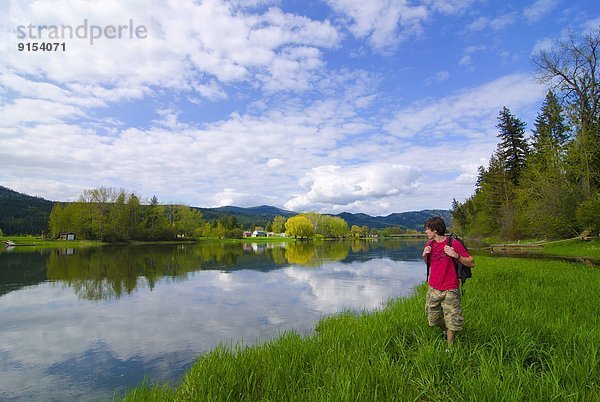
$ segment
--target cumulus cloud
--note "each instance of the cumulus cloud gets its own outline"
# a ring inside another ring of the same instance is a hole
[[[447,15],[459,14],[468,9],[473,0],[426,0],[418,4],[404,0],[395,1],[379,0],[364,1],[358,0],[326,0],[330,7],[341,16],[347,29],[357,38],[366,39],[374,51],[386,53],[407,39],[424,33],[423,24],[432,19],[433,13],[439,13]]]
[[[390,2],[386,0],[374,0],[367,2],[359,0],[327,0],[328,4],[337,12],[349,19],[348,29],[357,37],[366,38],[375,50],[384,51],[395,45],[408,37],[420,34],[423,29],[421,25],[430,15],[427,7],[420,5],[414,6],[405,0]]]
[[[261,205],[272,204],[278,202],[272,198],[269,198],[267,194],[253,193],[247,193],[230,188],[227,188],[213,196],[214,203],[211,207],[230,206],[242,206],[247,207]]]
[[[313,169],[305,175],[301,181],[301,185],[307,189],[306,193],[297,195],[284,204],[287,209],[302,211],[310,210],[317,206],[346,206],[358,201],[373,200],[410,192],[416,188],[416,181],[420,174],[420,170],[415,167],[391,164],[375,163],[365,166],[343,167],[337,166],[321,166]]]

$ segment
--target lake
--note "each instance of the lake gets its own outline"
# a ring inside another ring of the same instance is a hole
[[[0,400],[110,400],[114,395],[121,396],[126,388],[134,387],[145,377],[151,382],[166,380],[176,382],[199,356],[219,345],[251,344],[272,338],[282,331],[292,329],[302,333],[311,333],[320,317],[346,310],[360,311],[381,308],[389,299],[412,294],[414,287],[425,280],[425,268],[420,258],[425,240],[370,240],[366,241],[273,243],[209,243],[151,246],[114,246],[84,249],[34,250],[18,247],[10,251],[0,249]]]

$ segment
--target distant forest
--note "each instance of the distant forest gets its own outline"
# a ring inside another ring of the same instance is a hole
[[[16,192],[0,185],[0,231],[6,234],[40,234],[47,231],[49,216],[54,204],[53,202],[39,197],[34,197]]]
[[[598,67],[600,52],[600,29],[580,38],[573,35],[558,43],[553,49],[540,51],[533,60],[537,68],[537,78],[548,85],[549,89],[529,136],[525,135],[525,123],[505,107],[498,114],[499,143],[487,166],[479,168],[475,193],[463,202],[453,201],[452,212],[455,225],[463,234],[473,236],[497,236],[505,239],[574,237],[583,231],[600,232],[600,76]]]

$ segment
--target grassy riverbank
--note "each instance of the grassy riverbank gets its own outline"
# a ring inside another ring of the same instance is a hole
[[[91,247],[96,247],[106,244],[98,241],[78,240],[69,241],[61,240],[46,240],[33,236],[0,236],[0,242],[7,240],[14,242],[16,250],[29,250],[32,248],[68,248]],[[1,242],[0,247],[4,246]]]
[[[556,242],[544,245],[543,252],[549,254],[562,256],[579,257],[588,257],[597,259],[600,258],[600,237],[589,241],[584,241],[579,239]]]
[[[437,330],[427,327],[424,315],[424,288],[420,288],[414,297],[396,300],[380,311],[363,314],[344,313],[320,321],[314,335],[303,337],[290,332],[265,344],[233,350],[221,348],[202,356],[175,388],[141,385],[127,394],[124,400],[283,400],[287,401],[426,400],[504,400],[508,401],[595,400],[600,393],[600,320],[597,310],[600,300],[597,290],[600,285],[600,269],[582,264],[557,261],[540,261],[505,258],[497,259],[480,256],[477,261],[475,276],[467,285],[464,303],[466,324],[449,354]]]

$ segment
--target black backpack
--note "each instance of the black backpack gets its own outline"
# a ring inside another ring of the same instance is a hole
[[[464,284],[468,278],[472,277],[471,267],[466,266],[461,263],[457,260],[452,258],[454,265],[458,278],[460,282],[460,286],[463,294],[464,294]],[[468,249],[462,240],[453,233],[448,236],[448,246],[452,247],[452,241],[459,241],[470,254]],[[428,254],[427,259],[427,274],[426,281],[428,281],[430,270],[430,254]],[[434,240],[432,240],[426,245],[431,246]]]

